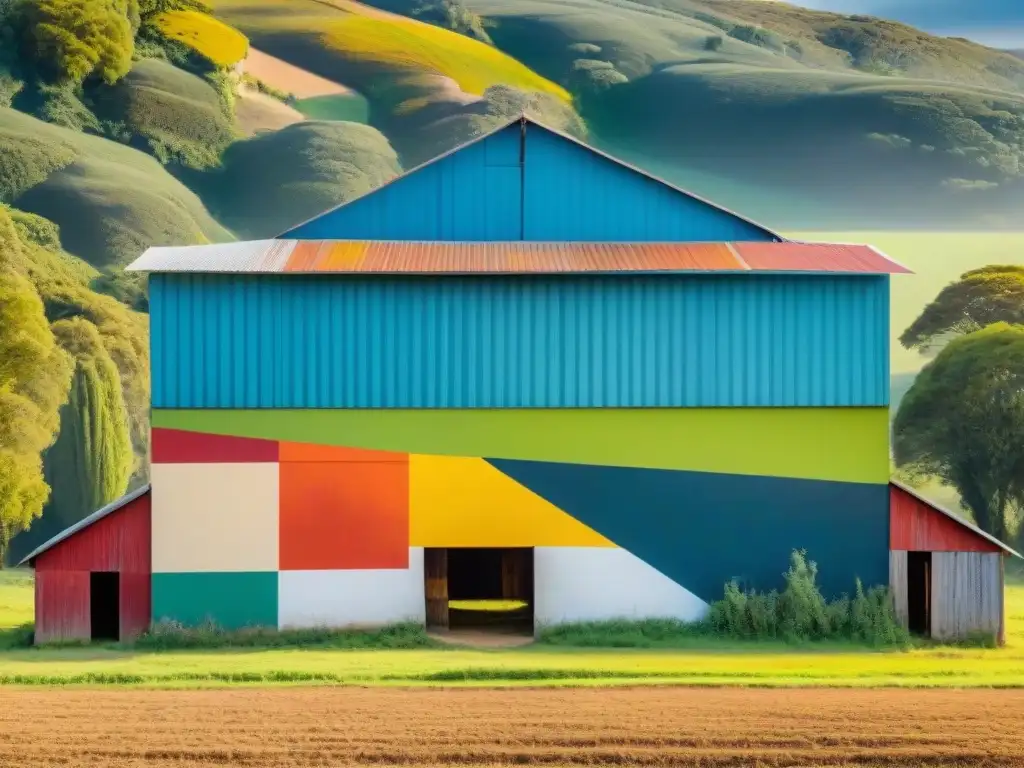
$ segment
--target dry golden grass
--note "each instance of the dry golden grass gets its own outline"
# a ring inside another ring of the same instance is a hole
[[[225,67],[232,66],[247,57],[248,39],[237,30],[205,14],[194,11],[180,10],[161,13],[156,18],[156,24],[163,34],[188,46],[217,65]]]
[[[529,764],[559,765],[848,766],[1001,766],[1020,765],[1024,751],[1024,691],[788,691],[664,688],[597,690],[420,690],[317,688],[282,688],[203,691],[0,690],[0,767],[105,765],[118,767],[183,765],[268,767],[345,765],[458,766]]]

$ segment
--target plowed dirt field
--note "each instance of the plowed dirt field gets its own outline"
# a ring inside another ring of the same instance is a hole
[[[575,765],[828,766],[1007,766],[1024,764],[1024,691],[905,691],[685,689],[412,690],[333,688],[236,689],[195,691],[44,689],[0,689],[0,766],[256,766],[261,767],[360,765],[391,766]]]

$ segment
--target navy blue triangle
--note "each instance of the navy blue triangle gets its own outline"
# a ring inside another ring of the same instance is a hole
[[[487,459],[494,467],[641,559],[707,602],[722,598],[724,584],[735,577],[744,587],[766,590],[782,587],[793,549],[803,549],[819,565],[819,584],[827,598],[853,593],[857,576],[868,587],[888,583],[888,486],[884,485],[749,476],[499,459]]]

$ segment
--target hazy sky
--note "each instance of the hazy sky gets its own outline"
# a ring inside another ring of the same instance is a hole
[[[937,34],[963,36],[991,46],[1009,48],[1024,48],[1024,0],[788,0],[796,5],[845,13],[860,13],[901,21]]]

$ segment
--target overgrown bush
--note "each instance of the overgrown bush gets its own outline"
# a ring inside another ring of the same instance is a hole
[[[795,643],[818,641],[842,641],[880,647],[904,647],[910,643],[910,634],[897,623],[887,588],[877,587],[866,591],[858,579],[854,597],[843,596],[830,602],[824,598],[816,582],[817,565],[807,560],[804,552],[797,551],[792,554],[790,569],[785,573],[785,586],[782,591],[760,592],[744,591],[734,581],[725,585],[724,598],[711,604],[705,620],[692,622],[666,619],[587,622],[559,625],[542,629],[538,636],[541,642],[555,645],[601,647],[679,647],[693,644],[695,640],[719,637],[741,640]]]
[[[804,551],[794,551],[790,567],[785,574],[786,585],[782,592],[759,593],[742,591],[735,582],[726,585],[724,598],[712,604],[706,621],[716,634],[738,638],[794,642],[828,640],[846,640],[873,645],[902,645],[910,642],[909,634],[897,623],[887,588],[875,587],[866,591],[858,578],[854,598],[844,596],[830,602],[823,597],[816,582],[818,572],[816,564],[807,560]]]

